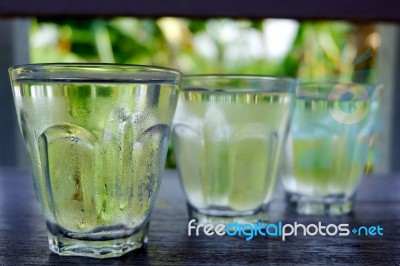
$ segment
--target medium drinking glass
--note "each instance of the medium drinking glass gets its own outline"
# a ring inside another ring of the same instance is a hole
[[[267,211],[274,189],[281,161],[282,148],[286,138],[292,109],[294,90],[297,82],[293,79],[258,76],[234,75],[201,75],[197,76],[187,76],[183,78],[173,129],[173,140],[175,154],[182,186],[187,198],[187,202],[190,218],[195,219],[199,223],[229,223],[233,221],[251,222],[266,221],[268,216]]]
[[[180,81],[181,75],[177,70],[146,66],[102,64],[40,64],[18,66],[10,68],[10,74],[18,118],[29,156],[36,196],[46,221],[49,239],[49,246],[52,251],[61,255],[78,255],[102,258],[119,256],[146,245],[151,212],[155,203],[159,188],[166,155],[171,125],[177,101],[177,91]]]
[[[371,145],[379,125],[377,122],[379,118],[379,96],[381,89],[379,85],[348,83],[308,83],[299,85],[297,93],[296,106],[286,147],[285,157],[282,175],[282,181],[289,202],[299,214],[330,215],[339,215],[348,213],[352,210],[356,189],[363,175],[373,148]]]

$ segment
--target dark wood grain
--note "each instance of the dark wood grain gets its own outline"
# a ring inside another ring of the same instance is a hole
[[[283,18],[306,19],[331,19],[389,21],[400,21],[400,2],[392,0],[371,1],[357,0],[350,1],[346,0],[309,0],[305,1],[291,0],[203,0],[165,0],[161,1],[153,0],[99,0],[95,1],[89,0],[72,1],[68,0],[59,0],[55,1],[49,0],[1,0],[0,5],[0,16],[28,16],[51,17],[73,17],[124,16],[147,17],[173,16],[182,17],[199,17],[203,18],[218,17],[245,18]]]
[[[362,237],[351,235],[347,237],[291,237],[284,242],[277,238],[268,238],[258,237],[250,241],[235,237],[223,236],[225,237],[187,236],[187,214],[184,197],[175,171],[167,171],[164,178],[157,205],[152,217],[148,247],[127,254],[121,258],[100,260],[80,257],[61,257],[50,252],[47,247],[47,235],[44,222],[36,203],[30,177],[27,172],[12,169],[0,168],[0,265],[169,265],[184,265],[217,264],[240,265],[250,264],[275,265],[287,264],[314,265],[400,265],[400,176],[382,176],[366,177],[362,183],[357,198],[357,203],[352,214],[337,218],[326,218],[311,216],[298,216],[288,209],[284,202],[282,190],[278,189],[271,208],[271,221],[313,223],[348,223],[353,226],[368,225],[381,225],[384,229],[384,236],[370,237]]]

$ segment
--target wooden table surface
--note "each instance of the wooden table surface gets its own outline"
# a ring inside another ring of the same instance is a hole
[[[239,237],[224,236],[220,237],[194,236],[187,236],[187,211],[184,197],[175,171],[166,171],[157,204],[152,216],[148,248],[134,251],[119,258],[103,260],[79,257],[63,257],[51,253],[47,246],[47,235],[44,221],[39,211],[34,195],[33,186],[28,172],[10,168],[0,168],[0,265],[140,265],[196,265],[203,264],[214,265],[218,264],[241,265],[251,264],[268,265],[296,265],[400,265],[400,176],[372,176],[364,178],[358,193],[356,205],[353,213],[342,217],[330,217],[300,216],[292,212],[284,203],[282,191],[279,187],[271,206],[271,222],[282,221],[286,223],[300,222],[305,224],[323,222],[323,224],[336,223],[348,223],[352,227],[379,225],[383,228],[384,236],[359,236],[351,234],[345,237],[302,236],[290,237],[284,242],[277,237],[255,237],[251,242]]]

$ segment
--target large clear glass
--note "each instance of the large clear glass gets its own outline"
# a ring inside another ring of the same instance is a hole
[[[294,91],[297,82],[293,79],[258,76],[232,75],[228,76],[219,75],[184,76],[173,128],[173,141],[176,158],[182,185],[186,195],[190,218],[196,219],[198,223],[230,223],[234,221],[249,222],[265,221],[269,218],[267,213],[280,167],[284,143],[287,135],[292,108]]]
[[[43,64],[18,66],[10,68],[10,74],[18,118],[29,155],[31,169],[37,198],[47,224],[49,239],[49,246],[52,251],[61,255],[78,255],[102,258],[119,256],[146,244],[151,212],[154,206],[158,192],[165,161],[172,120],[176,106],[181,75],[177,70],[146,66],[101,64]]]

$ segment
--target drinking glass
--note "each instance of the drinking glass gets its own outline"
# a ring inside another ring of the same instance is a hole
[[[195,219],[199,223],[229,223],[233,221],[251,222],[266,221],[268,216],[268,206],[271,200],[280,166],[283,145],[287,134],[292,107],[296,80],[287,78],[239,75],[194,75],[184,77],[183,80],[173,127],[173,137],[174,149],[181,182],[187,198],[187,204],[190,218]]]
[[[29,156],[36,196],[46,221],[48,231],[49,247],[52,251],[61,255],[77,255],[101,258],[120,256],[147,243],[150,216],[157,197],[164,165],[172,120],[177,102],[177,91],[180,81],[181,75],[177,70],[146,66],[103,64],[34,64],[13,67],[9,69],[18,118]]]
[[[382,86],[371,84],[343,83],[306,83],[300,85],[297,92],[296,105],[290,132],[287,141],[282,177],[282,181],[289,202],[299,214],[338,215],[350,213],[353,207],[356,189],[364,173],[368,158],[372,148],[371,144],[379,126],[377,122],[379,118],[379,96]]]

